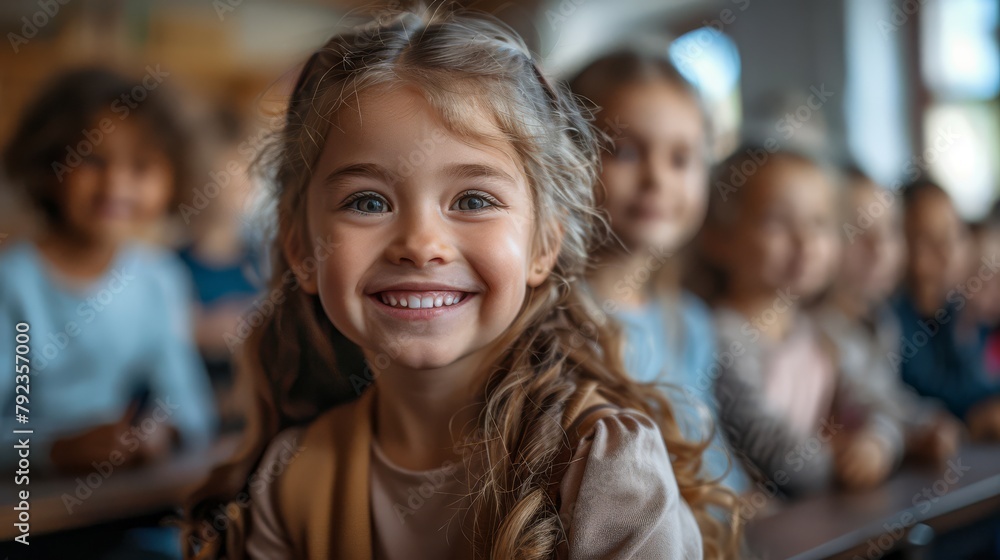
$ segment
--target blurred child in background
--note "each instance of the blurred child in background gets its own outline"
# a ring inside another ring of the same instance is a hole
[[[971,226],[973,245],[974,249],[968,274],[970,289],[974,287],[979,288],[975,296],[969,299],[970,312],[965,318],[978,333],[981,339],[983,358],[982,362],[986,376],[992,383],[1000,383],[1000,274],[995,273],[1000,269],[1000,204],[995,204],[987,216]],[[973,277],[979,277],[980,286],[973,286]],[[983,265],[987,265],[982,278],[978,275]]]
[[[711,316],[703,301],[680,288],[681,260],[677,253],[687,245],[704,220],[708,194],[707,180],[710,156],[708,123],[695,89],[666,58],[621,50],[590,63],[570,83],[572,90],[600,106],[595,120],[614,143],[603,154],[599,197],[615,235],[595,256],[586,282],[604,309],[625,327],[627,370],[640,382],[665,384],[692,437],[704,437],[714,429],[714,422],[703,422],[705,405],[714,401],[709,373],[715,348]],[[706,459],[708,472],[716,477],[726,476],[724,483],[739,492],[747,483],[739,467],[728,458],[722,438],[717,437]]]
[[[828,487],[834,477],[849,488],[871,487],[887,478],[902,453],[902,437],[898,425],[884,411],[865,408],[855,388],[839,373],[835,350],[803,307],[826,289],[832,279],[840,252],[837,191],[826,173],[814,161],[797,154],[751,147],[740,150],[719,167],[713,182],[708,218],[701,243],[707,262],[718,274],[718,289],[713,300],[720,347],[729,353],[729,359],[721,360],[716,387],[720,418],[732,445],[752,465],[748,467],[759,479],[772,481],[788,496]]]
[[[191,337],[189,281],[181,263],[168,252],[134,241],[158,226],[176,202],[180,186],[187,178],[186,133],[162,96],[163,85],[147,91],[141,102],[131,98],[141,85],[106,70],[81,70],[61,75],[42,92],[26,111],[3,156],[7,173],[34,203],[43,218],[38,237],[12,243],[0,252],[0,337],[13,341],[14,324],[27,322],[31,334],[30,423],[32,430],[32,466],[74,473],[96,472],[94,464],[111,461],[121,469],[162,458],[178,445],[203,446],[213,433],[214,419],[210,389]],[[4,376],[0,391],[4,412],[4,433],[9,435],[14,417],[15,377]],[[0,345],[0,360],[13,364],[12,345]],[[102,557],[99,548],[88,551],[89,557]]]
[[[908,251],[908,260],[903,288],[894,305],[902,330],[901,349],[898,356],[903,379],[921,394],[941,400],[951,413],[966,421],[972,436],[978,439],[1000,439],[1000,385],[987,379],[983,362],[984,348],[977,327],[975,300],[982,296],[986,285],[996,273],[988,259],[969,271],[970,250],[974,250],[966,227],[960,219],[948,194],[939,186],[927,180],[919,180],[903,188],[904,228]]]
[[[196,340],[212,381],[221,415],[228,426],[238,426],[240,413],[234,390],[235,368],[234,356],[239,347],[233,341],[238,340],[237,331],[242,313],[248,308],[258,291],[261,276],[259,251],[249,234],[250,214],[253,203],[253,184],[248,173],[249,158],[253,157],[246,143],[246,135],[239,115],[229,110],[218,110],[215,119],[219,146],[213,169],[196,188],[190,200],[179,208],[182,221],[188,225],[189,240],[179,252],[179,256],[191,273],[196,296],[195,308]]]
[[[852,170],[846,176],[845,211],[842,216],[844,243],[841,263],[833,287],[825,301],[819,317],[820,326],[835,344],[841,372],[846,380],[862,389],[855,394],[871,408],[882,406],[904,429],[907,453],[917,458],[940,461],[954,454],[957,449],[961,425],[933,399],[921,398],[900,380],[900,363],[893,356],[899,356],[900,326],[887,302],[900,280],[906,251],[902,231],[900,204],[895,194],[882,188],[858,170]]]

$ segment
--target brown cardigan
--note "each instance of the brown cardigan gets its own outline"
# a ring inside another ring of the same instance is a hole
[[[307,427],[299,440],[301,453],[286,468],[280,479],[277,503],[288,536],[293,546],[296,558],[315,560],[333,558],[371,560],[373,556],[369,497],[370,450],[372,441],[371,419],[375,388],[371,388],[354,402],[331,409]],[[581,435],[589,432],[599,419],[618,410],[597,393],[597,383],[587,382],[580,387],[567,405],[563,419],[563,426],[570,435],[569,441],[578,442]],[[566,464],[575,451],[567,447],[559,464]],[[242,556],[242,543],[231,543],[230,552]],[[351,457],[351,461],[338,461],[336,457]]]

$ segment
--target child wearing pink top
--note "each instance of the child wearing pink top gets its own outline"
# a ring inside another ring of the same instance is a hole
[[[716,170],[706,227],[698,243],[706,266],[712,273],[719,348],[729,355],[719,360],[716,393],[723,432],[758,482],[789,496],[820,490],[836,480],[850,488],[872,487],[885,479],[902,456],[902,435],[897,421],[859,397],[864,390],[840,373],[835,351],[804,306],[827,288],[839,260],[840,244],[838,232],[839,200],[832,183],[817,163],[800,154],[745,147]],[[735,170],[747,178],[740,185],[730,185]]]

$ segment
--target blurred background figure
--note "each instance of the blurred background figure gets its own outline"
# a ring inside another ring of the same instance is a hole
[[[0,333],[12,339],[14,323],[27,322],[35,336],[30,416],[33,435],[33,467],[73,474],[89,474],[107,463],[121,469],[161,460],[178,447],[205,447],[215,431],[215,414],[207,379],[191,337],[190,280],[179,260],[168,252],[139,240],[153,236],[190,178],[189,135],[161,88],[130,108],[125,102],[141,84],[103,69],[65,73],[39,92],[4,151],[4,167],[38,211],[42,220],[35,236],[10,243],[0,254]],[[4,436],[9,448],[14,427],[14,378],[6,376],[2,390]],[[146,545],[129,540],[128,534],[108,535],[103,549]],[[13,363],[12,347],[0,347],[0,358]],[[55,550],[71,550],[78,545],[62,541]]]
[[[919,397],[912,388],[903,384],[900,377],[900,324],[886,302],[898,285],[907,253],[902,231],[901,203],[895,193],[885,190],[857,169],[846,171],[842,218],[846,238],[838,274],[820,310],[820,324],[835,346],[842,375],[858,388],[857,395],[870,408],[883,408],[904,430],[906,452],[913,457],[941,462],[954,455],[959,445],[960,425],[935,399]]]
[[[886,479],[898,464],[903,450],[901,427],[880,402],[865,400],[865,390],[842,373],[836,354],[808,308],[830,285],[839,261],[841,245],[838,227],[839,195],[829,175],[812,159],[787,151],[770,154],[763,148],[747,147],[718,166],[715,177],[726,176],[734,169],[753,169],[745,183],[732,189],[714,190],[700,245],[706,265],[717,275],[716,291],[712,295],[719,347],[733,350],[734,357],[720,368],[716,386],[720,417],[731,444],[748,461],[748,469],[757,479],[776,484],[784,495],[799,496],[828,489],[835,480],[849,489],[871,488]]]
[[[680,253],[701,226],[707,205],[708,171],[712,155],[707,121],[697,92],[664,55],[644,54],[634,50],[608,54],[590,63],[570,83],[572,90],[600,108],[593,118],[612,142],[604,156],[597,199],[608,214],[614,236],[595,257],[587,283],[602,308],[625,328],[627,369],[641,382],[662,384],[678,409],[679,422],[693,439],[705,439],[716,429],[707,407],[713,404],[711,370],[714,359],[714,334],[709,311],[702,301],[681,287],[683,259]],[[747,482],[738,463],[731,460],[722,438],[716,438],[705,467],[713,478],[725,477],[727,486],[742,492]]]
[[[198,184],[189,200],[180,206],[181,219],[185,225],[183,246],[177,253],[191,273],[195,291],[195,338],[209,374],[225,428],[239,427],[241,420],[241,410],[236,391],[236,356],[239,346],[234,344],[242,314],[249,306],[262,283],[262,260],[259,249],[260,236],[254,237],[252,216],[255,192],[249,168],[250,159],[254,156],[242,118],[232,110],[221,108],[215,112],[214,143],[212,153],[216,154],[207,182]]]
[[[986,217],[971,226],[974,249],[968,274],[969,282],[974,277],[978,278],[982,285],[975,297],[970,300],[970,316],[982,338],[983,352],[983,365],[987,378],[994,383],[1000,383],[1000,272],[1000,215],[1000,203],[995,203]],[[986,278],[979,277],[980,270],[985,265],[982,275]]]
[[[928,180],[919,180],[904,187],[901,195],[904,205],[904,228],[908,250],[908,262],[902,290],[894,305],[902,327],[899,359],[902,363],[902,378],[921,394],[940,399],[951,413],[963,419],[974,437],[986,439],[1000,439],[1000,385],[987,378],[984,365],[984,343],[978,324],[988,305],[973,303],[983,289],[985,276],[994,274],[986,264],[982,273],[977,268],[972,277],[968,277],[970,255],[978,255],[980,248],[970,237],[968,229],[957,213],[950,197],[942,187]]]

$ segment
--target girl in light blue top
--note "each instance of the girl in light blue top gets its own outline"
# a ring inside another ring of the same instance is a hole
[[[703,221],[707,206],[709,155],[708,125],[696,91],[666,58],[623,50],[593,61],[570,82],[574,91],[600,106],[595,120],[613,142],[602,161],[600,197],[615,235],[595,257],[587,282],[604,311],[624,327],[626,365],[637,381],[662,384],[671,396],[690,435],[703,438],[714,426],[709,413],[713,406],[711,369],[716,359],[712,320],[703,302],[681,289],[679,251],[691,240]],[[747,481],[727,452],[721,438],[715,437],[704,468],[736,491],[744,491]]]
[[[42,224],[35,238],[9,242],[0,248],[0,362],[10,369],[0,376],[0,405],[5,446],[16,428],[30,429],[32,476],[36,467],[83,474],[105,465],[115,470],[161,458],[180,445],[199,446],[208,442],[216,424],[209,385],[191,338],[189,281],[180,262],[167,252],[136,241],[161,222],[169,209],[178,207],[179,185],[189,180],[184,155],[189,139],[155,87],[155,76],[137,84],[104,70],[80,70],[59,77],[29,107],[4,154],[5,170],[39,212]],[[20,323],[30,338],[29,373],[23,377],[13,375],[15,329]],[[28,409],[27,422],[18,424],[16,404]],[[18,394],[27,394],[27,404],[16,402]]]

